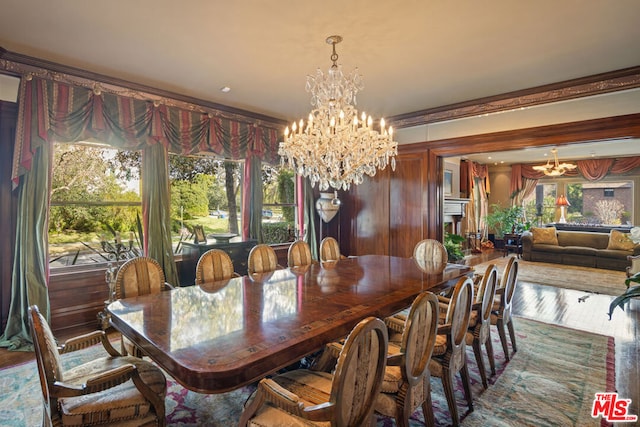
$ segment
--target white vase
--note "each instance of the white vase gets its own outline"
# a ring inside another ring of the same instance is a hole
[[[319,199],[317,199],[315,207],[321,219],[326,223],[330,222],[335,216],[338,212],[340,207],[340,200],[336,197],[338,196],[331,193],[327,193],[321,192]]]

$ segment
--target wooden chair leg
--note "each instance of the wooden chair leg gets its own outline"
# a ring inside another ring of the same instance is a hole
[[[424,386],[424,393],[425,399],[422,405],[424,419],[426,427],[435,427],[435,418],[433,410],[431,392],[430,379],[430,375],[425,375]]]
[[[491,370],[491,374],[492,376],[496,375],[495,363],[495,359],[493,351],[493,347],[491,338],[490,333],[485,344],[486,349],[489,360]]]
[[[396,399],[396,412],[395,417],[397,427],[409,427],[409,418],[411,414],[411,406],[412,398],[411,393],[411,389],[405,382],[404,386],[404,390],[400,390]]]
[[[487,378],[486,371],[482,355],[482,351],[481,344],[479,340],[475,339],[472,344],[474,354],[475,358],[481,378],[484,389],[488,388]]]
[[[512,347],[514,354],[517,350],[516,343],[516,338],[514,329],[513,320],[509,318],[509,322],[507,324],[508,330],[509,328],[509,333],[512,345]]]
[[[500,338],[504,353],[506,361],[510,361],[508,346],[506,335],[505,326],[502,318],[498,318],[496,325]]]
[[[450,371],[448,368],[444,368],[442,374],[442,382],[452,422],[454,426],[459,426],[459,418],[455,396],[454,391],[454,377],[455,373]]]
[[[472,393],[470,385],[470,379],[466,362],[462,367],[460,371],[462,379],[464,391],[468,406],[470,412],[473,412],[474,408],[473,409]]]

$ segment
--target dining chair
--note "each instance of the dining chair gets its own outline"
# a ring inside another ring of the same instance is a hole
[[[339,245],[336,239],[332,237],[326,237],[321,241],[320,248],[320,261],[324,262],[329,261],[336,261],[340,259],[345,257],[341,255]]]
[[[448,255],[447,250],[441,242],[433,239],[425,239],[418,242],[414,247],[413,258],[419,262],[419,264],[427,263],[446,264],[448,260]]]
[[[258,273],[263,273],[273,271],[279,268],[277,256],[272,247],[266,244],[258,244],[251,249],[248,258],[248,274],[250,275]]]
[[[409,426],[409,416],[416,411],[418,406],[422,406],[425,425],[434,425],[435,421],[432,407],[429,366],[436,339],[438,323],[438,300],[435,294],[428,292],[424,292],[417,297],[411,306],[407,319],[401,326],[402,331],[399,342],[394,339],[400,325],[394,324],[397,320],[389,317],[389,322],[394,322],[391,326],[387,322],[389,337],[389,347],[382,389],[376,401],[375,411],[383,415],[395,418],[397,426]]]
[[[104,331],[97,331],[67,340],[63,345],[58,346],[47,322],[36,305],[31,305],[28,310],[30,327],[34,343],[35,354],[43,401],[43,426],[68,426],[103,425],[136,426],[145,425],[166,426],[165,411],[166,379],[162,371],[152,363],[133,356],[121,356],[110,343]],[[108,355],[94,359],[84,364],[68,369],[64,368],[61,355],[86,348],[101,343]]]
[[[469,411],[473,411],[473,406],[466,355],[466,336],[469,325],[473,300],[473,281],[467,277],[461,277],[455,286],[448,305],[445,317],[445,323],[438,326],[438,333],[432,357],[430,363],[430,370],[432,375],[441,378],[444,391],[453,425],[458,426],[460,421],[454,391],[454,385],[455,375],[460,372],[465,396],[468,405]]]
[[[496,296],[493,303],[491,318],[491,324],[497,327],[504,353],[506,361],[510,360],[505,328],[509,329],[509,333],[513,352],[517,352],[515,333],[512,314],[512,302],[518,278],[519,261],[517,257],[511,257],[508,262],[502,275],[499,285],[496,290]]]
[[[238,277],[239,275],[235,273],[233,263],[228,253],[220,249],[210,249],[201,255],[196,266],[196,275],[195,282],[197,285],[201,285],[206,282],[211,282],[229,279],[233,277]]]
[[[495,362],[491,337],[491,317],[497,286],[498,279],[497,268],[494,264],[490,264],[486,269],[484,274],[478,286],[474,288],[475,301],[472,307],[472,313],[468,330],[466,336],[466,344],[472,346],[477,365],[481,376],[483,386],[486,390],[488,386],[486,371],[483,359],[482,350],[482,345],[484,345],[486,350],[492,375],[496,375]]]
[[[334,369],[331,373],[304,369],[291,370],[262,380],[258,383],[257,389],[249,399],[240,418],[239,426],[352,426],[375,425],[375,419],[373,415],[374,405],[381,388],[385,369],[388,341],[387,329],[383,321],[374,317],[368,317],[358,323],[347,337]]]
[[[165,281],[165,276],[161,266],[156,260],[148,257],[136,257],[125,262],[118,270],[115,281],[115,288],[114,299],[121,299],[143,295],[158,293],[162,291],[173,289],[173,287]],[[142,351],[137,347],[130,340],[123,336],[121,343],[123,354],[127,354],[139,357],[142,357]]]
[[[288,251],[288,267],[300,267],[310,265],[313,263],[311,252],[309,245],[305,241],[299,240],[291,244]]]

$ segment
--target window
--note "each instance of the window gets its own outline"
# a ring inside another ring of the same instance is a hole
[[[604,191],[604,197],[615,197],[614,190],[615,189],[609,188],[605,188]]]
[[[226,160],[209,155],[184,156],[170,154],[169,159],[169,166],[171,201],[172,237],[176,253],[181,253],[181,241],[193,242],[194,226],[203,226],[205,236],[213,234],[241,234],[241,195],[243,168],[243,162]]]
[[[141,216],[141,204],[139,178],[139,157],[137,152],[120,151],[103,145],[91,143],[68,144],[54,143],[52,183],[49,217],[49,258],[51,268],[75,265],[103,263],[120,254],[130,253],[134,255],[139,254],[138,221]]]
[[[281,167],[274,167],[263,163],[262,169],[263,187],[262,235],[265,243],[272,244],[282,243],[292,241],[296,239],[296,232],[299,228],[296,223],[296,176],[292,170]]]

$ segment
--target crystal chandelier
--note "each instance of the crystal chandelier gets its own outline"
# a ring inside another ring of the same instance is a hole
[[[548,159],[547,164],[538,166],[532,166],[533,170],[540,171],[544,173],[545,175],[554,177],[555,176],[560,176],[564,174],[569,170],[576,169],[577,165],[569,163],[559,163],[557,155],[557,149],[553,148],[551,151],[554,157],[554,163],[552,164],[550,159]]]
[[[372,128],[372,118],[363,112],[359,119],[356,104],[356,94],[364,88],[357,68],[346,77],[343,73],[341,67],[337,62],[336,44],[342,41],[342,37],[335,35],[327,38],[326,42],[332,45],[333,51],[331,57],[332,65],[325,75],[319,68],[314,76],[307,76],[306,91],[311,93],[311,104],[313,108],[306,123],[301,120],[285,130],[284,141],[280,143],[279,152],[283,164],[288,163],[296,173],[309,178],[313,187],[318,182],[320,191],[326,191],[330,188],[348,190],[351,183],[356,185],[362,183],[365,175],[374,176],[378,169],[382,170],[390,163],[394,171],[397,152],[397,142],[393,141],[393,131],[391,127],[385,128],[384,118],[380,120],[379,130]]]

